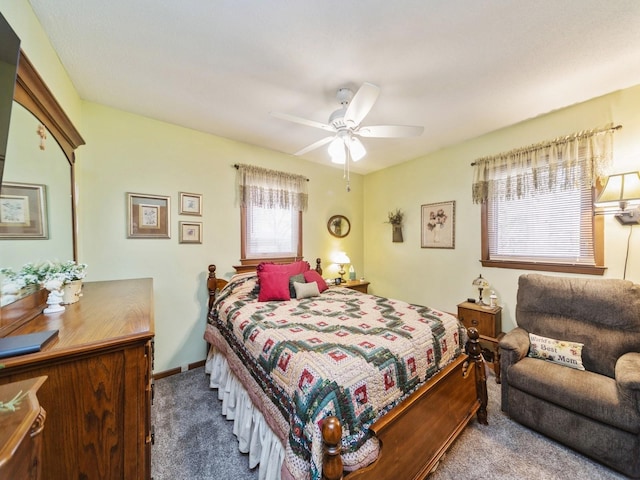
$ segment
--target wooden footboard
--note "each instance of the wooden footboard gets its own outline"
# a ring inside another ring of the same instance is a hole
[[[409,479],[425,479],[437,465],[442,456],[476,413],[479,423],[487,424],[487,400],[486,377],[476,328],[469,329],[468,355],[463,355],[443,370],[405,401],[370,427],[380,441],[380,455],[375,462],[364,468],[344,475],[345,480],[370,479],[382,480]],[[325,451],[323,462],[323,478],[327,480],[339,480],[343,478],[342,461],[340,457],[340,447],[341,429],[339,420],[335,417],[329,417],[324,422],[322,428]]]

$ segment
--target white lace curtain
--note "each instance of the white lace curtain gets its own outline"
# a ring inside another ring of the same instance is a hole
[[[473,203],[482,203],[498,194],[506,199],[520,198],[540,190],[553,188],[557,186],[568,188],[578,185],[595,185],[598,180],[604,180],[612,159],[613,141],[613,132],[621,127],[608,126],[604,128],[579,132],[571,135],[513,150],[493,156],[477,159],[474,163],[474,179],[472,189]]]
[[[301,211],[306,210],[308,202],[307,183],[306,177],[244,164],[238,164],[237,169],[237,181],[239,200],[242,206],[253,206],[265,208],[274,208],[293,209]]]

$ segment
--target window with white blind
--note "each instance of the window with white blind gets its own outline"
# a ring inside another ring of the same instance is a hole
[[[306,209],[308,200],[306,177],[249,165],[236,165],[238,171],[237,178],[238,194],[241,210],[241,264],[246,265],[254,265],[261,261],[269,260],[290,261],[302,258],[302,212]]]
[[[484,158],[477,159],[474,163],[473,201],[482,205],[481,261],[483,266],[576,273],[604,274],[604,258],[603,251],[604,233],[602,217],[594,217],[593,199],[599,185],[606,176],[605,172],[611,162],[613,147],[613,132],[621,127],[609,127],[584,131]]]
[[[488,242],[488,259],[496,261],[540,262],[554,264],[564,264],[595,265],[592,187],[582,184],[565,186],[564,178],[560,178],[552,187],[534,191],[526,196],[507,199],[504,191],[492,196],[487,205],[486,225]],[[539,184],[548,185],[549,168],[544,168],[537,171]],[[506,181],[497,181],[493,188],[506,189]],[[523,176],[522,181],[532,182],[531,173]]]
[[[292,209],[282,208],[266,208],[255,206],[248,206],[245,213],[246,217],[245,228],[245,249],[244,256],[249,259],[287,257],[298,257],[301,245],[299,231],[299,227],[301,220],[301,212]]]

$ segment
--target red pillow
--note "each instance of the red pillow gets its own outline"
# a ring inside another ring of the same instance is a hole
[[[287,264],[277,264],[264,262],[260,263],[257,267],[257,272],[273,272],[271,271],[286,272],[289,276],[292,276],[303,273],[310,270],[310,266],[308,262],[304,261],[300,261]]]
[[[314,270],[309,270],[304,272],[304,278],[307,283],[313,282],[317,282],[319,292],[321,293],[327,289],[328,287],[324,279]]]
[[[260,285],[260,289],[258,297],[258,302],[263,302],[275,300],[290,300],[289,280],[290,276],[286,272],[272,271],[262,271],[258,273]]]

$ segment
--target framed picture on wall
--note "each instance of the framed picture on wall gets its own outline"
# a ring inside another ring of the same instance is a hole
[[[179,192],[180,203],[179,214],[183,215],[187,215],[202,216],[202,195],[193,193]]]
[[[202,244],[202,222],[179,222],[179,229],[180,233],[179,238],[179,243],[192,244]]]
[[[46,185],[3,182],[0,198],[0,239],[48,239],[48,234],[46,195]]]
[[[455,248],[455,201],[442,202],[422,205],[421,210],[421,248],[447,248],[451,249]]]
[[[166,196],[152,195],[132,193],[127,193],[128,223],[128,229],[127,238],[170,238],[170,197]]]

